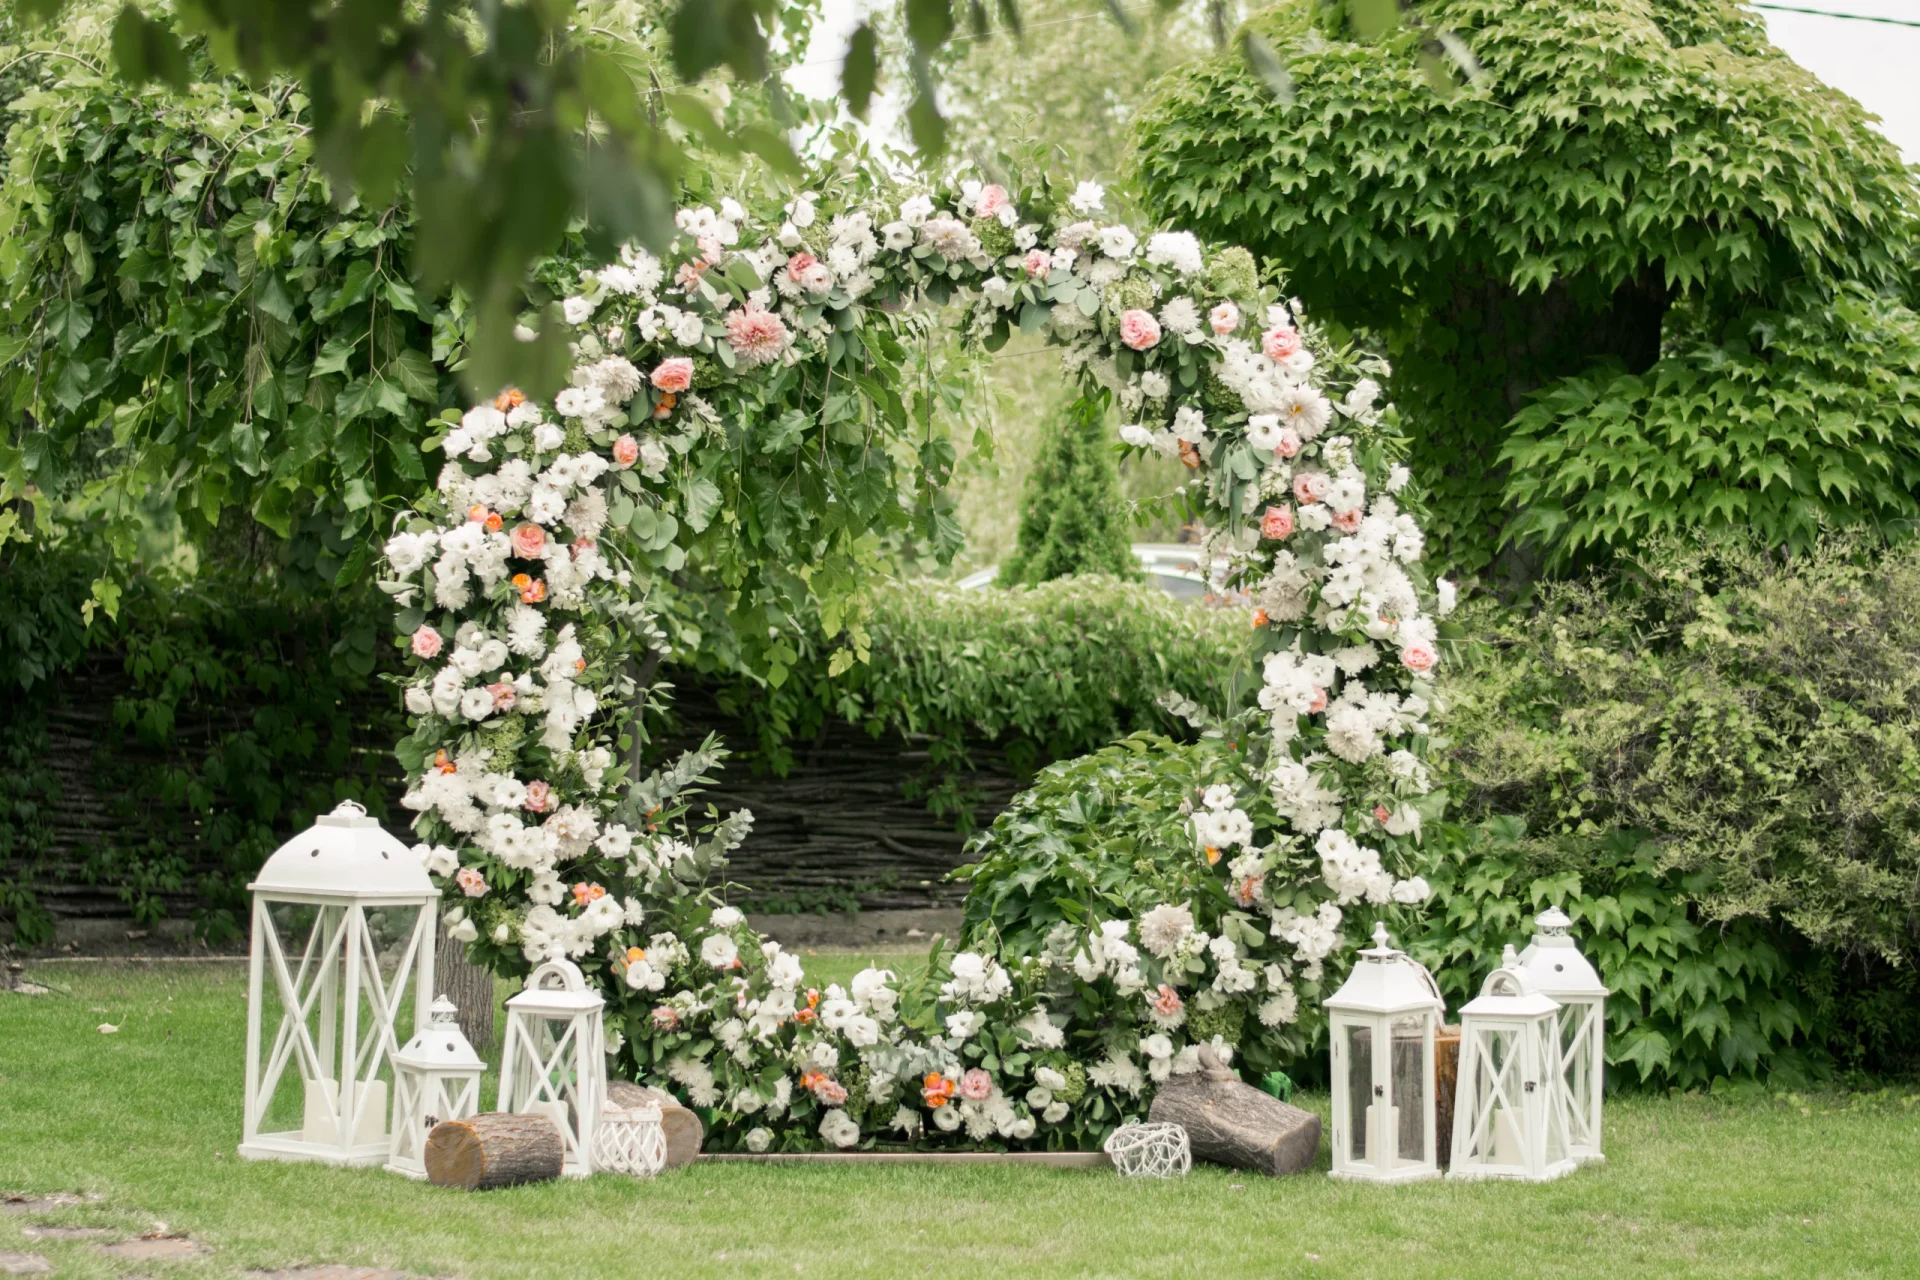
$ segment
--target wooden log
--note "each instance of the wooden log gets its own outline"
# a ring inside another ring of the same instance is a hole
[[[560,1177],[565,1153],[561,1136],[551,1119],[543,1114],[493,1113],[482,1113],[465,1120],[441,1122],[428,1134],[424,1159],[428,1179],[433,1185],[485,1190]]]
[[[699,1157],[704,1141],[704,1126],[698,1115],[678,1102],[673,1096],[663,1090],[622,1080],[615,1080],[608,1083],[608,1106],[630,1110],[652,1103],[660,1106],[662,1113],[661,1127],[666,1143],[665,1170],[677,1169],[690,1164]]]
[[[1219,1062],[1209,1046],[1200,1047],[1201,1070],[1171,1078],[1158,1089],[1149,1111],[1150,1121],[1176,1123],[1186,1128],[1193,1157],[1275,1176],[1306,1171],[1318,1156],[1322,1126],[1318,1116],[1279,1100],[1244,1082]]]
[[[478,1053],[486,1054],[493,1040],[495,1021],[495,987],[492,971],[469,962],[465,944],[443,935],[437,947],[435,961],[435,981],[440,989],[457,1007],[457,1022],[462,1033]]]

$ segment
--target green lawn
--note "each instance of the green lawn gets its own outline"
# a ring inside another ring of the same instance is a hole
[[[1920,1269],[1920,1103],[1912,1092],[1794,1099],[1621,1098],[1608,1110],[1608,1163],[1547,1186],[1429,1184],[1391,1189],[1336,1184],[1319,1173],[1278,1182],[1207,1167],[1176,1183],[1128,1183],[1107,1172],[995,1169],[700,1166],[646,1183],[606,1177],[471,1196],[415,1184],[378,1172],[238,1161],[245,982],[241,965],[51,965],[31,975],[65,989],[45,998],[0,997],[0,1191],[85,1191],[101,1200],[44,1215],[0,1215],[0,1250],[42,1253],[60,1276],[238,1276],[249,1270],[322,1262],[394,1266],[425,1276],[500,1277],[747,1275],[928,1276],[1398,1276],[1910,1276]],[[36,1222],[107,1226],[134,1236],[160,1222],[211,1246],[211,1255],[186,1262],[109,1260],[91,1242],[26,1242],[21,1227]],[[811,960],[823,978],[846,977],[861,963],[851,956]]]

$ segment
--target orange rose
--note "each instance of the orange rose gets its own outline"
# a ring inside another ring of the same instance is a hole
[[[494,407],[503,414],[525,403],[527,397],[519,389],[510,387],[500,393],[494,400]]]

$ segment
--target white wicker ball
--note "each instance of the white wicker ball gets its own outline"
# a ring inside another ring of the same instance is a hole
[[[662,1113],[659,1105],[649,1104],[631,1109],[603,1108],[593,1137],[592,1162],[595,1170],[641,1177],[650,1177],[663,1170],[666,1160],[666,1142],[661,1123]]]
[[[1183,1177],[1191,1167],[1190,1145],[1186,1130],[1181,1125],[1170,1123],[1127,1123],[1111,1133],[1102,1146],[1121,1175],[1132,1177]]]

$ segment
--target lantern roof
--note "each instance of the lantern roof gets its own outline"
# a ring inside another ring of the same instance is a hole
[[[1528,1019],[1556,1013],[1560,1007],[1559,1002],[1536,989],[1512,948],[1509,944],[1504,950],[1502,966],[1494,970],[1483,983],[1480,995],[1461,1008],[1461,1017]]]
[[[1556,999],[1583,998],[1604,998],[1609,992],[1593,965],[1578,950],[1568,931],[1573,922],[1556,907],[1550,907],[1535,918],[1538,931],[1517,959],[1537,991]]]
[[[1390,1014],[1425,1009],[1444,1012],[1444,1002],[1432,977],[1426,968],[1404,953],[1387,945],[1389,937],[1384,923],[1377,923],[1373,934],[1375,946],[1358,952],[1360,958],[1339,990],[1324,1003],[1328,1009],[1352,1013]]]
[[[523,991],[509,998],[506,1003],[510,1010],[550,1017],[569,1017],[580,1013],[599,1012],[604,1006],[604,998],[597,992],[589,989],[581,970],[570,960],[556,959],[542,964],[527,977]]]
[[[473,1072],[483,1071],[485,1066],[457,1024],[457,1007],[444,995],[440,995],[431,1007],[431,1021],[400,1049],[394,1059],[396,1065],[427,1070]]]
[[[257,894],[351,899],[364,898],[429,902],[439,897],[419,857],[384,828],[357,803],[348,799],[282,846],[268,859],[248,889]]]

